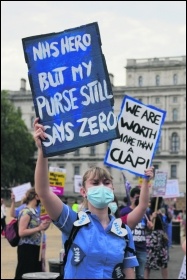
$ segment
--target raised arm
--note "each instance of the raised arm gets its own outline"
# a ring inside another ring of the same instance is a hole
[[[47,212],[52,220],[56,220],[60,215],[62,211],[63,207],[63,203],[57,195],[53,193],[49,186],[48,169],[48,159],[43,157],[43,153],[41,143],[41,139],[45,140],[46,136],[43,125],[39,124],[38,122],[39,118],[36,118],[34,122],[34,137],[36,144],[38,148],[38,156],[36,164],[35,173],[35,189],[41,201]]]
[[[148,178],[143,178],[143,182],[140,193],[139,202],[138,206],[130,212],[127,216],[127,220],[126,222],[128,226],[132,229],[134,229],[136,225],[140,222],[144,215],[148,206],[150,196],[149,191],[149,180],[153,178],[154,176],[154,168],[153,166],[145,170],[145,174],[147,177]],[[122,219],[123,221],[123,217],[121,217]]]
[[[11,198],[10,213],[10,217],[15,218],[16,217],[15,208],[15,196],[12,192],[11,194]]]

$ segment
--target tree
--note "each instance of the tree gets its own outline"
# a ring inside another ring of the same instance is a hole
[[[34,171],[35,165],[34,154],[36,150],[36,146],[34,140],[32,136],[21,117],[22,117],[21,111],[18,109],[16,109],[8,98],[8,92],[3,90],[1,93],[1,188],[8,188],[28,182],[32,182],[30,183],[33,184],[34,178]]]

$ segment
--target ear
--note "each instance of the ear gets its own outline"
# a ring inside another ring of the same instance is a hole
[[[81,187],[80,190],[80,194],[84,197],[86,197],[86,191],[84,187]]]

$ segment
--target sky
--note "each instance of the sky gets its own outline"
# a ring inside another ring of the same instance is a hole
[[[103,53],[106,61],[108,72],[114,75],[114,86],[125,86],[125,67],[128,59],[142,59],[158,57],[172,57],[186,55],[186,1],[1,1],[1,90],[19,90],[21,77],[26,79],[26,89],[30,90],[28,78],[28,69],[24,57],[24,53],[22,43],[22,38],[55,32],[63,32],[64,30],[95,22],[99,25]]]

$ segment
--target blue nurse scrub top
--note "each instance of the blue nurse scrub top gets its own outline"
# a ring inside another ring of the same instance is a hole
[[[84,212],[82,211],[78,212],[79,220],[77,220],[77,213],[72,210],[69,206],[64,204],[62,213],[58,219],[52,222],[63,232],[64,241],[68,239],[73,225],[79,226],[83,225],[78,232],[69,251],[64,273],[64,279],[110,279],[114,278],[115,273],[120,274],[119,269],[119,265],[121,269],[134,267],[139,265],[136,256],[128,251],[126,251],[124,256],[124,250],[127,244],[124,235],[128,233],[128,246],[133,249],[135,249],[132,234],[130,229],[126,224],[126,229],[121,228],[121,219],[116,219],[110,214],[110,224],[104,229],[96,215],[90,213],[88,210]]]

